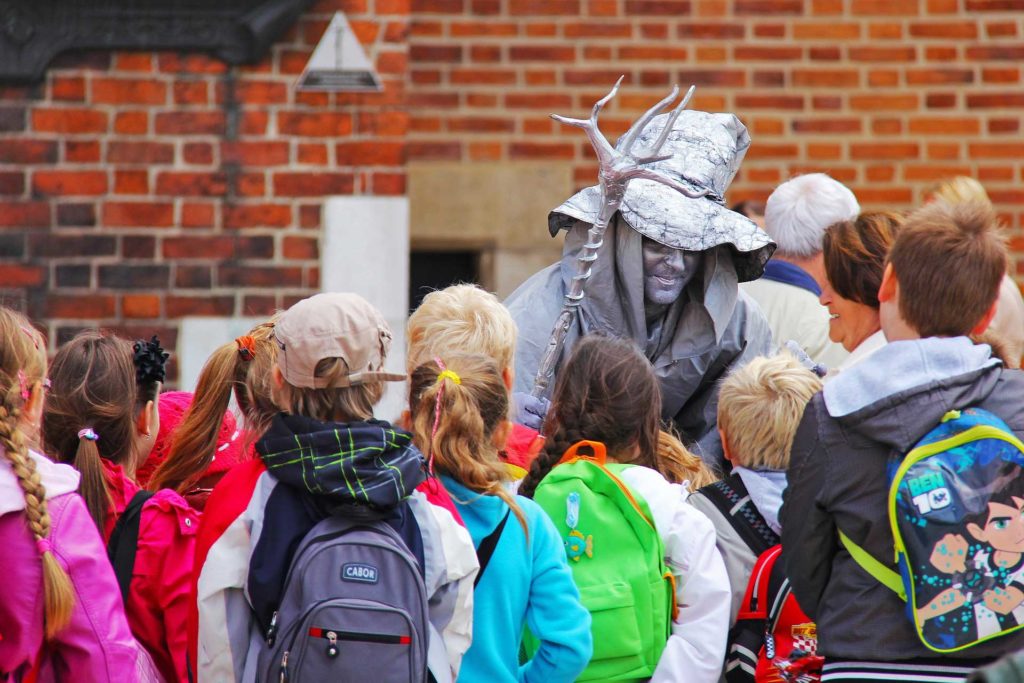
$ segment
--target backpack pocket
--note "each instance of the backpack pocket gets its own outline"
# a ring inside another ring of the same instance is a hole
[[[280,659],[272,663],[265,680],[296,681],[358,681],[415,681],[417,666],[415,659],[417,635],[410,615],[403,610],[371,601],[350,599],[333,599],[315,603],[301,618],[283,640]]]
[[[644,648],[637,616],[636,603],[633,592],[627,583],[613,583],[604,585],[582,587],[580,591],[582,604],[591,614],[594,639],[594,649],[591,665],[579,680],[613,680],[608,677],[616,672],[633,676],[637,668],[643,665],[641,654]]]

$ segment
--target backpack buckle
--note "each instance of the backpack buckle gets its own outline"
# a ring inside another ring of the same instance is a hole
[[[278,611],[275,610],[272,615],[271,621],[266,633],[265,639],[268,647],[273,647],[275,642],[278,629]]]

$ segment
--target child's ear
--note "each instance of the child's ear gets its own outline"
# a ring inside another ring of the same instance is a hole
[[[30,424],[38,425],[41,419],[45,400],[45,393],[42,382],[37,381],[29,388],[29,395],[24,405],[22,412],[23,418]]]
[[[724,459],[728,461],[732,466],[736,464],[731,453],[724,431],[719,426],[718,430],[722,447]]]
[[[998,303],[998,296],[985,315],[972,329],[970,333],[976,335],[983,333],[988,328],[996,314]]]
[[[496,428],[492,436],[492,445],[500,451],[505,450],[512,428],[512,423],[507,420],[502,420]]]
[[[154,401],[148,401],[138,415],[136,419],[136,427],[139,434],[146,436],[151,436],[153,431],[154,423],[154,415],[156,408]]]
[[[987,542],[985,532],[983,528],[974,523],[968,523],[966,528],[969,533],[977,540],[983,542]]]
[[[275,364],[273,369],[272,376],[272,380],[275,388],[280,389],[284,387],[285,381],[282,373],[279,366]]]
[[[502,370],[502,378],[507,390],[512,391],[514,384],[514,369],[511,367],[507,367]]]
[[[885,302],[891,300],[896,294],[897,281],[895,272],[891,263],[887,263],[884,270],[882,279],[878,293],[878,298],[880,302]]]

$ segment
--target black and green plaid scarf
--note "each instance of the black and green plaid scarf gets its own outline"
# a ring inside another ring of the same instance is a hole
[[[280,414],[274,418],[270,428],[256,444],[256,449],[269,471],[281,482],[319,496],[327,497],[342,503],[354,503],[383,508],[393,507],[408,496],[425,479],[424,458],[412,443],[411,435],[382,421],[343,423],[327,423],[300,416]]]

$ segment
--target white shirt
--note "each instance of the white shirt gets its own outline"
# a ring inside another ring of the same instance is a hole
[[[704,514],[686,502],[688,494],[684,486],[670,483],[656,471],[642,466],[625,468],[620,476],[628,486],[646,501],[654,518],[655,527],[664,542],[666,562],[675,579],[679,614],[652,678],[652,683],[683,681],[687,683],[718,683],[724,662],[730,618],[731,590],[725,565],[716,546],[716,536],[713,524]]]
[[[852,351],[847,358],[836,367],[829,371],[826,381],[833,378],[839,373],[852,367],[862,362],[876,351],[886,345],[887,341],[881,329],[874,333],[865,339]]]

